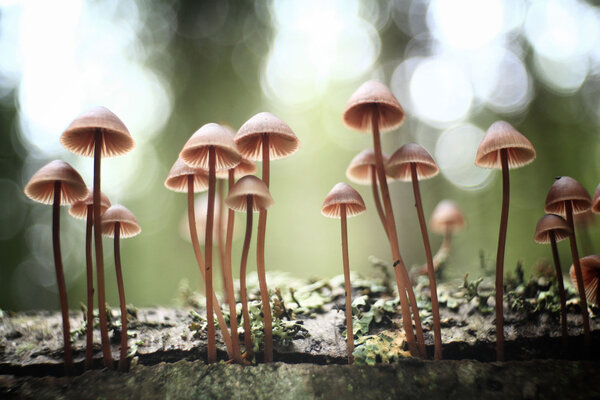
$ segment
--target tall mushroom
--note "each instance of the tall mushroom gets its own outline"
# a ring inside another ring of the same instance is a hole
[[[243,177],[230,188],[228,196],[224,202],[233,210],[246,212],[246,230],[240,265],[240,293],[241,297],[245,345],[247,357],[251,356],[253,351],[251,329],[246,286],[246,270],[249,248],[252,232],[253,211],[258,211],[269,208],[273,205],[273,200],[265,183],[258,178],[252,175],[248,175]]]
[[[180,153],[180,158],[187,164],[193,167],[208,170],[209,178],[207,222],[205,240],[205,270],[207,313],[207,327],[208,333],[207,358],[209,363],[216,362],[216,342],[213,312],[213,284],[212,277],[213,265],[212,248],[216,170],[229,169],[237,165],[241,158],[231,135],[220,125],[213,123],[207,123],[195,132],[186,143]]]
[[[391,249],[396,280],[398,288],[402,313],[403,324],[411,354],[425,357],[425,347],[420,319],[416,299],[404,263],[400,253],[395,220],[385,173],[383,156],[381,146],[380,131],[386,131],[399,127],[405,119],[405,113],[398,101],[387,87],[378,81],[368,81],[359,87],[349,100],[343,115],[343,121],[348,127],[361,131],[372,131],[375,157],[375,165],[380,187],[385,217],[385,229]],[[408,298],[412,307],[417,337],[416,341],[412,326]]]
[[[83,199],[72,204],[69,210],[69,214],[75,218],[82,219],[86,219],[86,232],[85,243],[87,288],[86,347],[85,368],[88,369],[92,367],[93,363],[93,325],[94,319],[93,314],[94,304],[93,295],[94,297],[93,276],[92,247],[93,206],[93,194],[90,190],[88,195]],[[101,193],[101,215],[112,205],[107,196]]]
[[[101,217],[101,158],[120,155],[130,152],[136,146],[127,128],[117,116],[105,107],[95,107],[78,116],[62,134],[60,140],[64,147],[73,153],[84,156],[93,156],[94,160],[93,201],[93,215],[94,221],[99,221]],[[104,366],[110,369],[114,368],[109,340],[106,309],[103,252],[102,245],[102,236],[100,224],[94,224],[94,233],[98,294],[98,304]]]
[[[580,263],[582,275],[583,286],[586,296],[586,298],[591,304],[600,305],[600,255],[590,255],[580,259]],[[570,269],[570,277],[573,284],[579,291],[580,286],[574,265],[572,265]]]
[[[588,353],[590,351],[591,341],[588,310],[579,256],[576,239],[573,219],[573,215],[583,213],[590,209],[591,205],[591,199],[588,192],[581,184],[571,177],[564,176],[558,178],[551,187],[547,195],[545,205],[545,212],[559,215],[565,217],[571,231],[570,237],[570,245],[581,305],[581,310],[583,322],[585,346]]]
[[[188,211],[187,216],[190,238],[195,256],[203,281],[206,282],[205,273],[205,264],[198,238],[194,202],[194,193],[206,190],[208,187],[208,175],[206,171],[200,168],[194,168],[186,165],[179,157],[172,167],[166,179],[164,184],[166,188],[173,191],[187,194]],[[213,294],[213,309],[216,314],[229,357],[233,359],[235,350],[230,336],[219,304],[215,294]]]
[[[235,137],[235,141],[243,157],[253,161],[262,161],[262,180],[270,189],[270,161],[288,156],[299,150],[300,142],[290,127],[284,122],[269,112],[262,112],[253,116],[241,126]],[[265,343],[265,349],[264,362],[273,362],[272,317],[265,270],[265,240],[267,216],[267,209],[261,209],[259,215],[257,238],[257,269],[264,315]]]
[[[63,329],[64,355],[65,369],[68,375],[72,372],[73,365],[70,338],[70,329],[67,294],[62,261],[60,242],[60,205],[68,205],[85,197],[88,191],[82,178],[68,163],[60,160],[54,160],[44,166],[33,175],[24,189],[26,196],[35,201],[46,204],[52,204],[53,208],[52,217],[52,238],[55,269],[62,317]]]
[[[431,156],[426,149],[419,145],[414,143],[408,143],[399,148],[390,158],[386,166],[386,174],[391,177],[403,181],[412,181],[413,190],[419,223],[425,250],[430,287],[432,307],[434,335],[434,359],[441,360],[442,356],[441,326],[439,312],[439,308],[432,253],[424,215],[419,185],[419,180],[432,178],[439,173],[439,168]]]
[[[127,314],[125,294],[121,265],[120,248],[120,238],[129,238],[137,235],[142,231],[133,213],[122,205],[112,205],[102,216],[102,220],[101,224],[103,235],[114,238],[114,253],[116,274],[120,305],[121,313],[121,341],[119,367],[119,371],[126,371],[128,366],[127,361],[127,350],[128,346],[127,341],[128,337],[127,332]]]
[[[353,353],[354,345],[353,322],[351,292],[350,271],[348,250],[347,217],[351,217],[360,214],[366,210],[364,202],[359,193],[346,183],[338,183],[332,189],[325,198],[321,211],[324,216],[332,218],[341,218],[341,232],[343,263],[344,276],[345,280],[345,300],[348,364],[352,364],[354,360]]]
[[[571,235],[572,231],[567,222],[560,216],[553,214],[546,214],[538,221],[534,236],[534,242],[546,244],[550,242],[555,266],[561,306],[561,315],[562,337],[563,350],[567,352],[568,343],[568,339],[566,301],[566,297],[564,288],[563,277],[558,250],[556,243],[565,239]]]
[[[497,121],[490,126],[480,144],[476,156],[475,163],[478,167],[498,169],[502,169],[502,208],[498,243],[496,265],[495,295],[496,329],[497,340],[496,345],[497,361],[504,361],[503,280],[504,257],[510,197],[509,169],[519,168],[532,162],[536,157],[536,152],[531,142],[511,125],[504,121]]]

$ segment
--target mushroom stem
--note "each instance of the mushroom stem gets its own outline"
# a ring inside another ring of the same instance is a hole
[[[127,351],[128,347],[127,338],[128,340],[127,331],[127,314],[125,294],[122,273],[120,251],[120,222],[115,222],[114,245],[114,250],[115,266],[118,290],[121,315],[121,338],[120,357],[118,365],[120,371],[127,371]]]
[[[567,222],[571,228],[570,243],[574,267],[577,280],[577,287],[580,298],[580,306],[582,315],[584,332],[585,348],[586,354],[589,354],[591,343],[589,320],[588,309],[583,279],[576,241],[573,217],[573,210],[571,201],[565,201]]]
[[[342,243],[343,263],[345,283],[345,292],[346,322],[347,340],[348,364],[353,364],[354,359],[353,354],[354,347],[353,326],[353,320],[351,300],[351,290],[350,275],[348,251],[347,226],[346,205],[342,204],[340,207],[341,211],[341,229]]]
[[[226,246],[224,261],[222,268],[223,276],[228,278],[225,281],[227,286],[225,291],[227,299],[229,303],[230,317],[231,337],[233,349],[233,359],[240,364],[242,360],[240,351],[237,321],[236,305],[234,293],[231,256],[233,236],[234,222],[235,217],[233,209],[229,208],[227,217]],[[234,183],[234,168],[228,170],[228,191],[230,191]],[[222,192],[221,194],[221,199],[224,198]]]
[[[563,351],[566,353],[568,349],[568,334],[567,325],[566,302],[566,297],[564,288],[563,277],[558,250],[556,244],[556,240],[555,236],[554,231],[549,231],[550,238],[552,251],[556,272],[561,305],[561,317],[562,335],[562,339]]]
[[[497,361],[504,361],[504,334],[503,327],[504,323],[503,318],[503,272],[507,227],[509,207],[510,191],[507,149],[501,149],[500,153],[502,169],[502,205],[500,227],[496,263],[495,298],[496,328],[496,332],[497,340],[496,345]]]
[[[207,342],[207,359],[208,363],[212,363],[216,361],[216,344],[215,329],[213,311],[213,285],[212,274],[213,270],[212,265],[213,259],[212,254],[213,240],[213,227],[214,211],[215,189],[216,180],[215,171],[216,162],[214,145],[209,148],[209,182],[208,197],[207,216],[205,240],[205,269],[206,273],[205,278],[207,317],[207,331],[208,337]]]
[[[408,276],[399,250],[398,241],[393,212],[383,164],[383,159],[380,140],[380,135],[378,123],[378,118],[374,117],[372,121],[376,167],[378,177],[385,209],[386,221],[385,228],[391,248],[392,254],[394,261],[394,270],[400,299],[403,325],[406,335],[408,347],[411,354],[416,355],[425,356],[425,347],[422,338],[422,331],[418,350],[415,341],[415,336],[413,331],[407,293],[412,293],[411,303],[415,320],[415,325],[420,326],[420,320],[416,302],[412,288],[409,283]]]
[[[240,291],[242,307],[245,346],[247,358],[251,358],[253,352],[252,337],[248,304],[246,284],[246,269],[250,243],[252,234],[253,214],[253,195],[247,195],[246,207],[247,207],[246,229],[240,265]]]
[[[433,319],[434,337],[434,360],[442,360],[442,355],[441,326],[440,320],[435,273],[432,254],[423,210],[419,184],[416,167],[416,163],[411,163],[411,175],[414,195],[421,232],[425,250],[427,265],[427,271],[429,279],[431,298]]]
[[[106,310],[104,271],[101,223],[101,206],[100,202],[101,186],[101,153],[103,145],[103,136],[100,128],[95,128],[94,157],[93,205],[94,233],[98,295],[98,302],[100,329],[103,355],[103,361],[106,368],[110,369],[114,369],[113,361],[109,337]]]
[[[371,183],[372,191],[377,212],[387,236],[388,232],[386,228],[386,219],[384,211],[381,204],[377,182],[377,173],[376,168],[370,167],[371,175]]]
[[[195,220],[194,195],[194,175],[188,175],[188,223],[194,252],[197,263],[200,270],[203,281],[206,281],[205,265],[199,242]],[[213,309],[216,314],[219,325],[227,350],[229,358],[233,358],[233,350],[231,338],[219,304],[215,294],[213,292]]]
[[[55,268],[62,317],[63,331],[65,371],[67,375],[71,375],[73,367],[72,354],[70,339],[70,326],[68,305],[66,288],[62,260],[60,242],[60,215],[61,193],[61,181],[54,181],[54,192],[52,220],[52,237]]]
[[[222,280],[223,294],[223,301],[227,304],[229,297],[228,277],[225,270],[226,266],[226,252],[225,243],[223,239],[223,231],[224,205],[224,183],[220,178],[216,183],[216,187],[218,192],[219,210],[216,220],[218,240],[219,258],[219,263]]]
[[[93,325],[94,319],[93,315],[94,303],[93,272],[92,253],[92,246],[91,242],[93,222],[93,205],[87,205],[86,222],[86,248],[85,246],[86,258],[87,297],[86,345],[85,368],[86,370],[91,368],[93,364]]]
[[[257,270],[261,295],[261,299],[263,307],[264,321],[264,363],[273,362],[273,349],[272,326],[272,320],[270,302],[266,279],[264,254],[265,248],[265,240],[267,216],[267,209],[260,209],[257,238]],[[262,180],[269,189],[269,177],[270,171],[269,160],[269,136],[264,133],[262,141]]]

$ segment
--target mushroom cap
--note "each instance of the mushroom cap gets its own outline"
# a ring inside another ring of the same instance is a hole
[[[209,178],[206,170],[199,168],[195,168],[188,165],[178,158],[173,165],[164,183],[165,187],[170,190],[184,193],[188,191],[188,175],[194,175],[194,192],[200,192],[208,189],[209,184],[208,183]]]
[[[439,234],[444,234],[448,231],[454,232],[463,228],[465,224],[464,216],[460,208],[453,201],[445,199],[439,202],[433,211],[429,221],[429,225],[432,231]]]
[[[592,205],[592,212],[596,213],[600,213],[600,183],[596,188],[593,196]]]
[[[223,127],[215,123],[207,123],[195,132],[188,140],[181,151],[179,157],[187,164],[193,167],[209,170],[209,150],[212,146],[215,150],[215,157],[216,163],[215,170],[228,169],[235,167],[241,161],[241,156],[231,134]]]
[[[336,184],[328,194],[324,201],[321,212],[324,216],[332,218],[341,218],[341,206],[346,204],[346,216],[351,217],[359,214],[365,211],[366,207],[362,198],[358,192],[349,185],[341,182]]]
[[[60,205],[69,205],[84,198],[88,194],[88,190],[80,174],[69,164],[61,160],[55,160],[50,162],[41,168],[31,177],[24,190],[26,196],[35,201],[46,204],[53,204],[54,198],[54,184],[57,180],[61,182],[61,186]]]
[[[240,162],[234,169],[234,178],[239,178],[244,176],[253,174],[257,171],[257,167],[255,163],[245,158],[241,158]],[[220,170],[215,172],[218,179],[228,179],[229,175],[229,170]]]
[[[588,302],[596,305],[600,305],[600,255],[590,255],[580,259],[581,270],[586,298]],[[574,265],[571,265],[569,272],[570,274],[571,280],[576,289],[578,289],[577,280]]]
[[[361,131],[370,131],[373,118],[377,118],[379,123],[379,127],[382,132],[390,130],[400,126],[404,122],[405,114],[403,108],[387,86],[377,81],[371,80],[362,84],[349,99],[345,110],[343,114],[343,120],[344,124],[351,128]]]
[[[495,121],[488,129],[478,148],[476,156],[475,164],[483,168],[502,169],[500,151],[500,149],[507,149],[508,163],[509,170],[530,164],[536,157],[536,152],[531,142],[510,124],[504,121]]]
[[[565,202],[570,201],[572,204],[573,214],[579,214],[585,212],[591,208],[591,199],[589,194],[583,186],[573,178],[566,176],[564,176],[557,179],[556,180],[551,187],[547,195],[545,203],[545,212],[559,215],[566,218],[566,209]]]
[[[346,171],[346,177],[352,182],[363,185],[371,185],[371,169],[376,167],[375,157],[375,153],[373,149],[366,149],[357,154],[351,161]],[[390,157],[382,152],[384,167]],[[391,176],[386,178],[388,182],[392,180]]]
[[[421,180],[432,178],[439,173],[439,168],[428,151],[419,144],[409,143],[400,147],[389,159],[385,166],[386,174],[395,179],[403,181],[412,181],[411,168],[411,163],[416,164],[417,178]]]
[[[300,142],[290,127],[279,118],[268,112],[260,112],[252,117],[242,125],[235,136],[235,142],[244,158],[254,161],[262,161],[262,139],[264,135],[269,135],[269,159],[273,160],[288,156],[296,152],[300,146]]]
[[[568,238],[572,231],[566,220],[560,216],[553,214],[546,214],[538,221],[534,237],[534,241],[538,243],[551,243],[550,232],[554,232],[555,241],[558,242]]]
[[[247,195],[253,195],[253,211],[256,212],[262,209],[267,209],[272,206],[274,202],[266,185],[262,180],[253,175],[246,175],[239,180],[234,184],[225,200],[225,204],[236,211],[247,211]]]
[[[130,152],[135,147],[135,143],[124,123],[113,113],[105,107],[97,106],[79,115],[67,128],[59,138],[64,147],[73,153],[84,156],[94,156],[95,133],[96,129],[100,129],[102,135],[103,141],[101,148],[101,157],[110,157],[124,154]]]
[[[85,219],[87,216],[88,206],[93,205],[93,189],[89,187],[88,192],[86,197],[78,201],[74,202],[68,210],[69,214],[75,218],[80,219]],[[106,195],[101,192],[100,195],[100,214],[102,215],[111,205],[110,201]]]
[[[122,205],[112,205],[101,217],[102,221],[101,223],[102,233],[104,236],[113,237],[115,236],[115,225],[118,221],[120,224],[120,238],[127,238],[135,236],[141,232],[141,228],[136,218],[132,212]]]

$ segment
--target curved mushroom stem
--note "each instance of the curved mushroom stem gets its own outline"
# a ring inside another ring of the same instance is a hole
[[[252,234],[253,212],[253,195],[247,195],[247,208],[246,229],[240,265],[240,291],[242,307],[245,346],[247,358],[252,358],[253,350],[251,329],[246,286],[246,269],[250,243]]]
[[[215,185],[216,181],[215,170],[216,161],[215,156],[215,149],[211,146],[209,149],[209,185],[208,196],[207,217],[205,241],[205,269],[206,297],[207,319],[207,332],[208,336],[207,343],[207,359],[208,363],[212,363],[216,361],[216,344],[215,329],[213,311],[213,297],[214,293],[213,288],[212,274],[213,268],[212,269],[213,256],[212,258],[213,236],[214,202],[215,198]]]
[[[438,270],[442,263],[446,261],[449,255],[451,248],[451,237],[452,235],[450,230],[446,228],[442,244],[434,256],[433,254],[433,264],[434,272],[438,273]],[[412,269],[410,277],[412,282],[416,281],[416,277],[420,275],[424,275],[428,274],[428,268],[427,264]]]
[[[393,211],[392,207],[383,164],[383,159],[380,140],[380,135],[378,123],[378,118],[374,117],[372,121],[376,167],[378,177],[385,209],[386,221],[385,227],[391,248],[394,261],[394,270],[400,299],[403,325],[406,335],[408,347],[412,355],[416,355],[425,356],[425,348],[422,333],[419,342],[420,349],[416,349],[415,336],[413,331],[407,295],[412,293],[411,304],[418,332],[420,325],[420,320],[416,300],[408,279],[408,275],[400,253]]]
[[[501,149],[500,153],[502,169],[502,181],[503,185],[502,198],[502,206],[496,263],[495,298],[496,328],[496,332],[497,340],[496,345],[497,361],[504,361],[503,303],[503,272],[507,225],[509,208],[510,188],[509,181],[508,158],[506,149]]]
[[[561,306],[561,317],[562,335],[562,339],[563,351],[566,353],[568,350],[568,334],[567,325],[566,302],[566,297],[564,288],[563,277],[559,256],[556,244],[556,241],[554,231],[550,231],[550,236],[552,252],[555,266],[557,279],[560,298]]]
[[[345,292],[346,322],[347,340],[348,364],[353,364],[354,359],[353,354],[354,347],[353,326],[353,320],[351,300],[351,290],[350,275],[348,251],[347,228],[346,204],[341,204],[341,227],[342,243],[343,263],[345,283]]]
[[[429,279],[431,298],[433,319],[434,337],[434,360],[442,360],[442,354],[441,327],[438,300],[433,260],[423,209],[416,167],[416,163],[411,163],[411,175],[414,195],[421,232],[425,250],[427,263],[427,271]]]
[[[128,340],[127,331],[127,314],[125,294],[122,273],[120,251],[120,222],[116,222],[114,229],[114,250],[115,266],[121,314],[121,338],[120,357],[118,365],[120,371],[127,371],[127,358],[128,347],[127,338]]]
[[[590,354],[591,342],[589,321],[588,308],[580,262],[578,252],[575,234],[572,205],[571,201],[566,201],[566,212],[567,222],[571,228],[570,243],[573,261],[577,282],[577,286],[580,298],[580,306],[582,315],[584,332],[585,348],[586,354]]]
[[[61,181],[54,181],[54,192],[52,220],[52,237],[55,268],[62,318],[63,330],[64,352],[65,371],[67,375],[71,375],[73,367],[72,354],[70,339],[70,326],[68,305],[66,288],[62,260],[60,242],[60,215],[61,193]]]
[[[381,204],[377,182],[377,173],[376,168],[370,166],[371,176],[371,185],[375,206],[381,222],[387,235],[389,234],[386,228],[386,219],[384,211]]]
[[[226,245],[223,239],[223,222],[225,206],[224,203],[224,182],[220,178],[216,183],[218,193],[219,211],[216,218],[218,242],[219,256],[219,263],[222,280],[223,294],[223,301],[227,304],[229,297],[229,291],[228,278],[226,270]]]
[[[86,228],[86,266],[87,288],[87,299],[86,344],[85,370],[92,368],[93,363],[93,325],[94,319],[93,315],[94,303],[93,272],[92,255],[92,247],[91,243],[93,220],[93,205],[87,205]]]
[[[199,267],[203,281],[205,282],[205,265],[199,242],[195,220],[194,197],[194,175],[188,175],[188,223],[194,252],[198,267]],[[215,294],[213,292],[213,309],[216,314],[219,325],[227,350],[228,355],[231,360],[233,357],[233,350],[231,338],[218,301]]]
[[[266,278],[264,254],[265,248],[265,240],[267,216],[267,209],[260,209],[257,238],[257,270],[261,295],[261,299],[263,307],[264,321],[264,363],[273,362],[272,314],[271,313],[270,300],[267,285]],[[264,133],[262,143],[262,180],[269,189],[269,177],[270,171],[269,160],[269,136]]]
[[[229,303],[230,315],[231,338],[233,349],[233,359],[240,364],[242,362],[239,344],[236,305],[234,293],[231,256],[233,235],[234,223],[234,210],[230,208],[228,209],[226,238],[226,247],[222,274],[228,278],[225,281],[227,286],[225,292]],[[234,168],[228,170],[228,189],[230,192],[234,182]]]
[[[113,361],[108,331],[108,327],[106,309],[104,271],[102,239],[100,206],[101,180],[101,154],[103,143],[103,136],[100,128],[95,128],[94,159],[93,203],[94,234],[98,296],[98,309],[104,365],[109,369],[114,369]]]

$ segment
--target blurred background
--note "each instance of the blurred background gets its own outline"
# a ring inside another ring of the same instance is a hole
[[[207,122],[227,123],[236,129],[258,111],[270,111],[290,124],[303,146],[294,156],[271,163],[271,191],[276,203],[269,213],[267,232],[267,271],[285,271],[300,277],[327,277],[342,273],[339,222],[320,216],[321,202],[334,184],[345,179],[347,164],[361,150],[372,146],[372,137],[343,126],[341,117],[348,98],[365,80],[376,79],[388,84],[408,113],[405,125],[383,136],[383,150],[389,154],[406,142],[418,142],[430,151],[441,168],[441,174],[420,186],[427,216],[441,199],[453,199],[463,210],[469,226],[455,238],[445,277],[481,276],[480,255],[493,267],[500,215],[501,181],[499,173],[474,167],[475,150],[489,125],[500,118],[509,121],[532,141],[539,155],[533,164],[511,172],[511,198],[505,270],[510,272],[521,261],[527,276],[539,259],[550,259],[550,248],[532,242],[535,224],[543,214],[544,197],[558,174],[577,178],[592,194],[600,179],[600,9],[594,3],[574,0],[398,0],[164,1],[119,0],[105,1],[0,1],[0,309],[58,308],[51,242],[51,208],[26,199],[22,189],[36,170],[53,159],[69,161],[91,186],[92,159],[75,156],[60,145],[59,135],[78,114],[94,105],[104,105],[117,114],[128,127],[138,146],[131,154],[103,160],[103,190],[113,202],[123,204],[135,213],[144,231],[139,236],[121,242],[127,301],[138,306],[174,304],[183,279],[198,290],[200,277],[190,244],[179,230],[186,208],[186,196],[165,190],[163,182],[184,143],[193,132]],[[354,186],[362,193],[369,211],[349,221],[351,269],[367,275],[375,273],[368,258],[371,254],[388,261],[390,252],[373,206],[370,188]],[[62,246],[70,304],[75,308],[85,297],[84,221],[72,219],[63,207],[61,223]],[[407,266],[425,263],[411,185],[399,182],[391,184],[401,246]],[[110,239],[104,241],[108,302],[118,304]],[[581,255],[600,251],[600,228],[591,222],[588,239],[580,239]],[[233,269],[239,270],[244,218],[238,214]],[[565,268],[570,264],[567,243],[559,244]],[[255,271],[255,250],[250,251],[249,270]],[[434,253],[442,238],[431,233]]]

